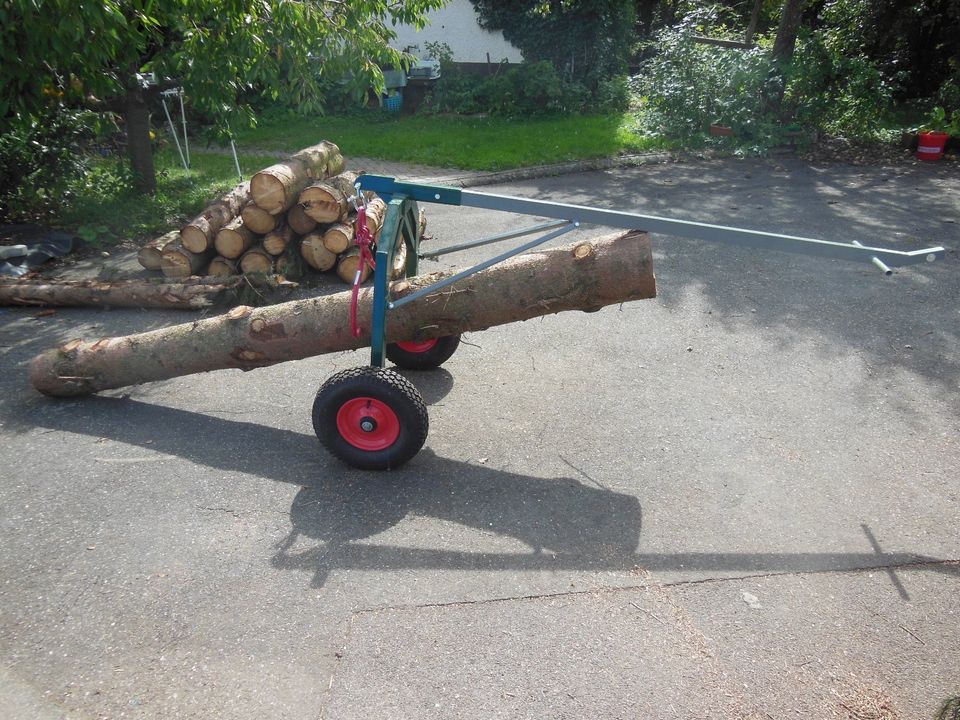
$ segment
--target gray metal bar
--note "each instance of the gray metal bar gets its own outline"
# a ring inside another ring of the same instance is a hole
[[[742,229],[710,224],[537,200],[463,190],[460,197],[462,206],[563,219],[577,223],[605,225],[625,229],[635,229],[708,241],[728,243],[771,250],[820,255],[844,260],[871,261],[874,257],[893,266],[906,266],[926,261],[931,262],[946,255],[944,248],[939,246],[922,250],[902,251]]]
[[[423,259],[435,258],[439,256],[505,240],[520,237],[542,231],[559,227],[566,224],[566,220],[556,220],[551,222],[538,225],[515,231],[510,231],[482,238],[478,240],[450,246],[418,255]]]
[[[388,309],[393,310],[414,301],[492,266],[500,262],[562,235],[578,227],[578,223],[571,222],[566,224],[562,227],[495,257],[482,262],[472,267],[399,299],[388,303]]]
[[[178,91],[181,113],[183,129],[184,150],[188,167],[189,167],[191,163],[187,130],[187,123],[184,106],[183,93],[182,87]]]
[[[161,97],[161,101],[168,123],[171,135],[173,138],[185,170],[189,170],[189,166],[182,150],[177,133],[176,129],[172,120],[164,97]]]

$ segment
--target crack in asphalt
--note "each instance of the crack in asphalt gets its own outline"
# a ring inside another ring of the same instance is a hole
[[[960,567],[960,559],[943,559],[870,566],[861,568],[830,569],[798,571],[776,571],[726,577],[712,577],[664,582],[651,581],[647,583],[601,588],[478,599],[403,605],[390,605],[379,607],[358,609],[351,612],[351,625],[354,618],[369,614],[391,611],[415,610],[465,606],[548,599],[563,597],[593,596],[639,590],[656,586],[667,588],[717,583],[724,583],[775,577],[799,577],[826,574],[857,574],[866,572],[920,569],[934,567]],[[634,572],[648,573],[644,568],[638,567]]]

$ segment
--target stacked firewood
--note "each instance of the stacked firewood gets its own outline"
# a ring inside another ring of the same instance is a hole
[[[318,272],[334,271],[345,282],[352,284],[360,261],[359,248],[355,243],[356,216],[352,199],[358,174],[344,170],[344,160],[336,144],[325,141],[295,153],[288,159],[257,172],[250,181],[241,183],[184,226],[178,236],[169,234],[147,243],[139,253],[139,262],[146,268],[160,270],[168,279],[200,275],[224,277],[242,274],[291,274],[304,263]],[[374,238],[378,238],[386,213],[386,204],[371,193],[365,193],[366,223]],[[402,275],[406,256],[400,246],[391,276]],[[369,267],[361,268],[364,281],[369,274]]]

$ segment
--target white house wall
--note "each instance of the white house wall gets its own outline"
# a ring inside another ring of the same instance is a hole
[[[452,0],[446,7],[428,14],[428,24],[419,33],[413,26],[399,25],[394,29],[398,35],[392,46],[402,50],[410,46],[419,46],[412,50],[413,54],[426,57],[426,42],[445,42],[452,48],[454,61],[474,63],[487,62],[487,54],[494,64],[504,59],[510,62],[522,62],[521,52],[504,39],[502,32],[490,32],[480,27],[474,7],[470,0]]]

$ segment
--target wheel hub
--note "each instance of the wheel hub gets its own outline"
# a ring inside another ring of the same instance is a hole
[[[351,445],[361,450],[372,452],[386,450],[396,442],[400,434],[400,421],[395,411],[385,402],[373,397],[362,396],[349,399],[340,406],[336,416],[336,427],[342,438]]]

